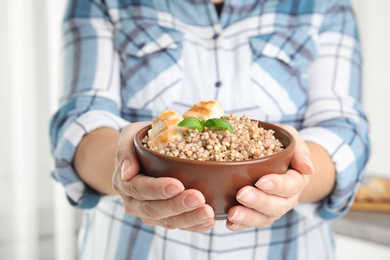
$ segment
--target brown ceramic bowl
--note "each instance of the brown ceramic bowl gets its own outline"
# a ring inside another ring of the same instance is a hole
[[[224,162],[208,161],[201,161],[177,158],[157,153],[146,147],[142,144],[142,140],[151,126],[149,125],[143,128],[136,134],[135,139],[136,150],[144,173],[149,176],[156,177],[172,177],[181,181],[186,189],[196,189],[204,194],[207,204],[211,205],[215,212],[215,219],[226,219],[229,209],[235,205],[239,205],[236,199],[236,194],[242,187],[254,185],[261,176],[271,173],[284,174],[289,166],[295,145],[295,141],[292,135],[287,131],[276,125],[259,121],[259,126],[269,129],[273,129],[275,137],[279,139],[286,149],[277,154],[257,159],[241,161]]]

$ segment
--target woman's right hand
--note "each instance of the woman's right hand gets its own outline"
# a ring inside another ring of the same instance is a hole
[[[139,122],[128,125],[122,132],[119,139],[114,172],[113,177],[113,189],[123,198],[125,213],[141,218],[144,223],[151,226],[161,226],[170,229],[178,229],[196,232],[204,232],[212,228],[215,224],[213,208],[205,203],[205,199],[201,192],[193,189],[186,190],[182,183],[178,179],[167,177],[156,178],[147,176],[139,172],[141,168],[136,152],[133,139],[138,130],[151,122]]]

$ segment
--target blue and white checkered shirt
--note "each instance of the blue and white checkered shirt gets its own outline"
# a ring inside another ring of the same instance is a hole
[[[69,200],[76,207],[87,209],[79,239],[81,259],[134,259],[138,260],[209,259],[333,259],[332,233],[329,220],[343,215],[351,204],[369,154],[368,126],[361,104],[361,55],[355,18],[348,0],[226,0],[219,18],[211,0],[70,0],[63,24],[65,63],[65,85],[60,109],[51,120],[51,136],[56,167],[53,176],[63,184]],[[213,229],[202,234],[147,226],[140,219],[126,214],[120,196],[104,196],[84,184],[75,172],[72,163],[75,150],[83,135],[101,127],[110,127],[119,131],[130,122],[151,120],[167,108],[182,113],[198,101],[218,99],[227,112],[239,114],[249,113],[250,117],[264,121],[291,125],[298,129],[303,139],[319,144],[327,150],[334,162],[337,172],[337,184],[331,195],[320,203],[300,204],[267,228],[251,228],[241,232],[230,232],[223,221],[218,221]]]

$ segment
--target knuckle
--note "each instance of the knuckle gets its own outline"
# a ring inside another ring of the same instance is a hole
[[[283,206],[280,206],[276,212],[277,213],[273,216],[279,218],[285,214],[289,209],[290,208],[286,205],[281,205]]]
[[[197,220],[196,217],[196,213],[194,214],[183,214],[181,215],[182,219],[182,224],[183,222],[182,226],[185,226],[190,227],[195,225],[201,222],[202,221]]]
[[[124,208],[125,212],[129,215],[135,216],[133,208],[128,204],[130,203],[124,203]]]
[[[161,189],[155,187],[157,186],[153,185],[153,181],[156,179],[148,179],[146,183],[147,184],[146,187],[147,191],[149,195],[155,198],[160,198],[161,196],[160,191]]]
[[[138,198],[142,199],[141,196],[140,190],[138,185],[132,180],[128,182],[127,181],[128,188],[127,192],[129,196],[136,198]]]
[[[270,225],[277,219],[273,217],[267,217],[263,219],[259,222],[258,222],[256,226],[259,227],[265,227]]]
[[[153,196],[153,189],[149,183],[144,181],[142,178],[142,174],[136,174],[130,181],[126,182],[127,187],[129,196],[133,197],[140,200],[146,200],[152,196]]]
[[[209,227],[205,227],[200,225],[191,227],[184,228],[180,228],[181,230],[197,233],[202,233],[208,231],[210,229],[211,229],[212,226],[211,223]]]
[[[264,223],[264,226],[268,226],[272,224],[273,222],[274,224],[275,219],[273,218],[268,218],[264,221],[263,225]]]
[[[156,226],[156,222],[150,219],[146,218],[141,218],[142,222],[146,225],[151,226]]]
[[[166,219],[162,219],[158,220],[158,223],[163,227],[167,229],[173,230],[177,228],[173,222],[173,221],[170,220],[170,218],[164,218]]]
[[[299,193],[301,189],[300,185],[295,185],[292,190],[292,195],[295,195]]]
[[[158,213],[151,204],[150,202],[141,202],[143,203],[139,203],[138,207],[142,213],[142,215],[143,215],[149,218],[154,219],[156,220],[160,218]]]
[[[294,176],[291,176],[289,180],[285,189],[285,190],[289,189],[289,196],[287,197],[291,197],[299,193],[304,185],[304,178],[302,178],[301,174],[298,174]]]
[[[177,214],[182,212],[179,208],[177,204],[174,200],[167,200],[168,203],[167,206],[168,211],[173,213]]]
[[[188,228],[179,228],[180,230],[192,232],[197,233],[205,232],[207,230],[203,230],[199,227],[190,227]]]

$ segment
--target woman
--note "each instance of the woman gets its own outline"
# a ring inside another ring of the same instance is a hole
[[[61,108],[51,121],[51,134],[56,165],[55,178],[63,183],[70,202],[77,207],[87,209],[79,239],[80,259],[220,259],[330,259],[334,258],[330,220],[343,215],[352,203],[355,191],[363,175],[369,147],[367,122],[360,104],[361,57],[355,19],[348,0],[299,0],[227,1],[215,4],[208,0],[115,1],[93,0],[70,0],[64,21],[65,85]],[[213,211],[199,191],[186,189],[177,179],[147,177],[141,173],[132,141],[135,132],[167,108],[182,113],[199,101],[214,99],[222,103],[226,112],[241,114],[247,113],[253,118],[279,124],[293,132],[298,142],[290,168],[284,175],[270,174],[259,179],[254,187],[245,187],[237,193],[237,199],[242,205],[230,208],[227,221],[215,221]]]

